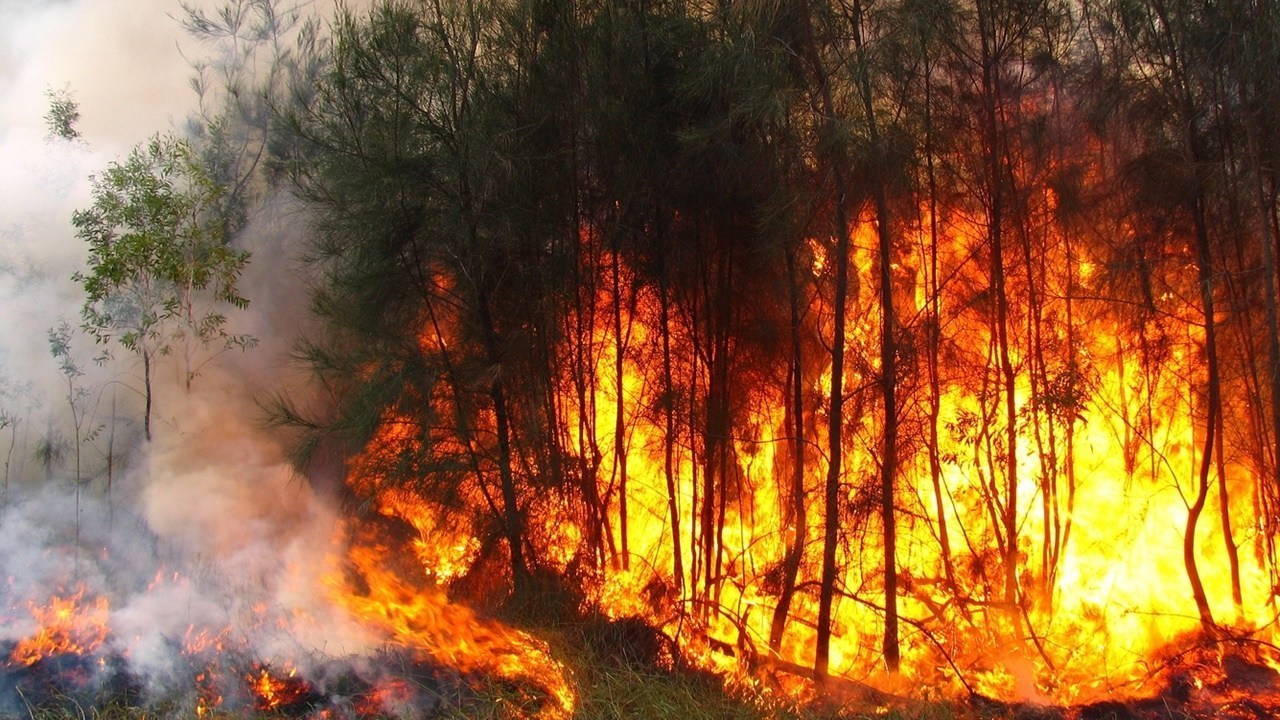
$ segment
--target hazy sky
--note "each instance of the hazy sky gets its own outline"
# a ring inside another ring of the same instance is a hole
[[[188,55],[199,50],[185,38],[177,18],[180,9],[177,0],[0,0],[0,111],[0,133],[44,136],[45,90],[67,87],[79,103],[82,115],[80,127],[89,146],[126,149],[154,132],[180,126],[196,98],[188,83],[191,72],[178,47],[181,40]]]
[[[191,86],[192,61],[208,57],[215,49],[188,36],[179,20],[183,13],[179,0],[0,0],[0,327],[0,383],[26,376],[42,387],[59,379],[48,371],[47,329],[64,320],[78,326],[81,294],[70,275],[84,268],[85,245],[75,237],[71,213],[89,204],[89,176],[124,158],[132,147],[158,132],[181,131],[198,100]],[[48,109],[47,91],[67,89],[79,104],[81,143],[49,142],[44,117]],[[213,10],[231,0],[197,0],[196,4]]]
[[[70,220],[73,210],[88,205],[90,175],[124,156],[132,146],[156,132],[181,127],[196,98],[187,81],[192,71],[177,47],[184,34],[175,14],[180,10],[177,0],[0,0],[0,305],[0,382],[30,381],[43,388],[59,379],[49,361],[47,330],[63,320],[78,326],[79,295],[70,275],[84,266],[84,244],[75,238]],[[83,143],[48,143],[44,118],[48,108],[47,90],[67,88],[80,106]],[[199,48],[187,41],[188,55]]]

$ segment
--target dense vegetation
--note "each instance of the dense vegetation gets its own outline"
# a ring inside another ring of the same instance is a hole
[[[797,593],[810,597],[818,677],[826,673],[835,598],[852,596],[882,616],[882,661],[898,667],[901,596],[925,593],[961,607],[934,607],[934,618],[994,612],[1018,628],[1031,604],[1052,603],[1078,491],[1074,443],[1089,411],[1105,403],[1125,419],[1127,473],[1177,484],[1186,499],[1183,561],[1203,628],[1217,626],[1196,562],[1196,529],[1215,483],[1225,498],[1228,467],[1247,475],[1255,502],[1244,524],[1254,556],[1273,576],[1280,346],[1276,320],[1276,112],[1273,74],[1278,23],[1266,2],[979,0],[972,2],[543,2],[385,3],[337,18],[324,68],[291,95],[277,163],[316,214],[316,259],[325,279],[315,301],[329,332],[309,353],[336,404],[321,428],[364,454],[365,492],[400,487],[475,528],[487,559],[500,552],[517,595],[538,572],[589,577],[633,562],[632,471],[642,454],[666,478],[667,554],[655,576],[692,616],[716,615],[726,582],[765,583],[776,600],[767,645],[780,646]],[[760,497],[777,498],[782,551],[753,577],[726,550],[726,520]],[[1164,412],[1193,418],[1195,473],[1165,477],[1169,447],[1152,418]],[[947,465],[982,476],[969,527],[946,528]],[[939,544],[938,562],[902,576],[896,534],[905,526],[926,527]],[[1104,364],[1137,365],[1123,381],[1139,399],[1100,397]],[[747,440],[780,444],[769,473],[749,477]],[[1239,560],[1226,503],[1219,506],[1233,568]],[[566,558],[561,521],[579,530],[582,542]],[[782,408],[783,421],[761,433],[761,407]],[[958,412],[943,408],[955,392],[976,401]],[[1028,517],[1044,512],[1037,537],[1025,537]],[[645,380],[642,390],[624,386],[632,365]],[[1036,446],[1036,466],[1021,461],[1018,446]],[[659,446],[634,446],[641,426]],[[872,537],[879,561],[856,549]],[[906,488],[907,471],[932,479]],[[1190,408],[1165,404],[1191,395]]]

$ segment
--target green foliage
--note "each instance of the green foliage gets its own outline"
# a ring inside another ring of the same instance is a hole
[[[57,327],[48,330],[48,338],[51,354],[58,362],[60,371],[68,380],[74,380],[82,376],[83,372],[75,362],[71,352],[71,338],[72,332],[69,324],[64,321]]]
[[[50,139],[76,140],[80,138],[81,134],[77,126],[80,119],[79,105],[70,94],[69,90],[64,88],[59,90],[50,89],[45,92],[49,102],[49,108],[44,117],[48,133],[46,137]]]
[[[254,342],[253,337],[229,333],[221,306],[247,307],[248,301],[236,287],[249,255],[224,243],[222,220],[214,209],[222,191],[208,176],[189,143],[171,136],[155,136],[146,144],[135,149],[123,163],[113,163],[93,184],[93,205],[72,215],[78,237],[89,244],[88,270],[73,276],[84,287],[83,328],[105,347],[103,358],[109,357],[112,344],[118,344],[144,361],[144,392],[150,400],[152,361],[177,349],[183,350],[186,381],[189,385],[196,372],[192,351],[211,346],[249,348]]]
[[[317,22],[305,20],[300,5],[282,0],[223,0],[216,4],[179,2],[181,23],[188,35],[208,47],[207,57],[193,62],[191,84],[199,99],[199,110],[188,119],[188,132],[210,176],[226,191],[217,199],[228,235],[244,225],[256,203],[281,179],[274,158],[288,146],[291,138],[276,131],[274,112],[297,89],[316,79],[321,42]]]

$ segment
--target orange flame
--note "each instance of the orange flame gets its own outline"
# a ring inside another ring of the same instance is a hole
[[[274,674],[265,664],[254,663],[254,672],[249,674],[246,678],[256,698],[257,709],[265,711],[272,711],[296,702],[310,692],[310,685],[298,677],[296,668],[289,666],[283,676]]]
[[[93,652],[102,644],[109,634],[109,610],[107,598],[99,596],[84,604],[84,588],[68,597],[54,595],[45,606],[41,606],[33,602],[29,603],[29,610],[38,627],[35,633],[19,641],[11,653],[10,660],[18,665],[29,666],[49,657],[61,654],[85,655]]]
[[[540,716],[548,718],[566,718],[572,715],[577,700],[564,668],[552,658],[546,644],[527,634],[481,618],[468,608],[451,602],[439,590],[414,586],[387,569],[389,565],[386,548],[356,547],[351,550],[349,559],[360,575],[362,582],[361,592],[355,592],[338,577],[331,577],[330,583],[335,599],[356,616],[388,633],[390,642],[463,672],[474,672],[540,688],[546,691],[550,702],[540,708]],[[395,698],[394,686],[386,689],[389,698]]]

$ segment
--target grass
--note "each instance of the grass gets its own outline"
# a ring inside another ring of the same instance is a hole
[[[577,694],[573,720],[669,719],[674,720],[987,720],[966,706],[948,702],[912,703],[905,707],[880,710],[850,703],[803,703],[786,697],[745,689],[738,691],[726,688],[721,679],[709,673],[690,669],[666,670],[643,653],[633,653],[614,625],[586,623],[555,629],[544,628],[534,632],[547,641],[571,678]],[[452,720],[509,720],[535,716],[543,707],[541,700],[500,685],[481,689],[474,703],[464,704],[448,717]],[[622,630],[624,639],[630,631]]]
[[[622,668],[602,667],[587,668],[579,663],[578,701],[573,720],[656,719],[687,720],[978,720],[978,716],[968,708],[946,703],[932,703],[880,712],[850,707],[805,707],[776,703],[771,707],[729,693],[709,678],[681,672],[662,674]],[[537,716],[545,700],[533,696],[526,690],[495,683],[477,689],[475,696],[442,713],[426,716],[445,720],[520,720]],[[68,706],[30,710],[25,716],[30,720],[172,720],[193,717],[189,707],[144,707],[110,704],[100,708]],[[209,720],[286,720],[289,716],[280,714],[215,712],[205,716]]]

